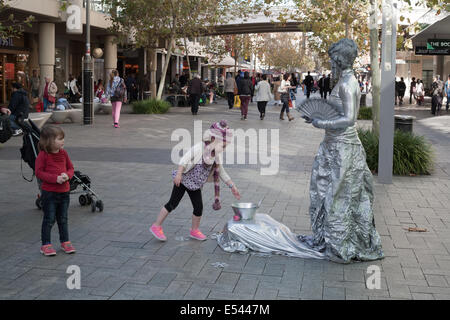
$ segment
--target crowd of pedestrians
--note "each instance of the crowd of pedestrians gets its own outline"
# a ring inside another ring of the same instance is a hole
[[[310,72],[308,74],[302,82],[295,73],[286,73],[279,76],[275,76],[264,74],[259,74],[251,76],[249,72],[239,70],[234,77],[232,73],[227,74],[225,79],[220,79],[218,88],[213,82],[202,82],[199,75],[195,73],[192,80],[187,80],[187,99],[191,107],[191,111],[193,115],[197,115],[199,108],[199,102],[208,96],[210,103],[216,102],[216,89],[222,92],[224,97],[227,101],[227,105],[230,110],[236,107],[240,108],[241,114],[241,120],[247,120],[248,114],[249,104],[256,101],[261,121],[265,118],[267,105],[272,101],[274,106],[281,106],[280,120],[285,120],[284,115],[286,114],[288,121],[294,120],[289,111],[295,104],[297,90],[300,86],[306,90],[305,95],[309,98],[315,87],[319,86],[322,98],[326,99],[331,90],[331,79],[330,74],[322,77],[319,81],[315,81]],[[181,82],[181,77],[177,77],[172,86],[172,89],[176,83]]]

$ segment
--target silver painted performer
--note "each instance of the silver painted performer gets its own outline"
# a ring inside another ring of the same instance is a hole
[[[332,92],[329,100],[317,99],[309,99],[297,107],[305,114],[304,118],[316,127],[325,129],[325,137],[320,146],[313,165],[310,184],[310,212],[313,235],[306,236],[293,234],[288,227],[265,214],[259,213],[251,219],[239,221],[229,220],[217,240],[222,249],[228,252],[245,252],[254,251],[265,254],[277,254],[302,258],[328,259],[340,263],[349,263],[353,261],[364,261],[380,259],[384,257],[382,250],[380,237],[375,228],[373,212],[373,177],[366,163],[365,151],[358,137],[355,125],[359,109],[360,91],[358,83],[353,73],[352,67],[357,54],[357,46],[352,40],[343,39],[329,47],[329,51],[335,73],[339,79]],[[306,117],[307,109],[316,111],[308,113],[310,117]]]
[[[360,93],[358,82],[354,75],[352,67],[357,54],[357,47],[353,40],[347,39],[342,39],[332,45],[328,51],[333,67],[337,71],[338,81],[331,94],[329,102],[336,107],[341,116],[336,119],[328,120],[308,119],[315,127],[325,129],[325,137],[320,146],[313,165],[310,184],[310,213],[313,236],[298,236],[298,240],[323,253],[331,260],[347,264],[353,260],[363,261],[380,259],[384,257],[380,237],[375,227],[373,211],[373,176],[367,165],[365,151],[359,139],[355,125],[359,109]]]

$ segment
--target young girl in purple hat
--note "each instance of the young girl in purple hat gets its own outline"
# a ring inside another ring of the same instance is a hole
[[[219,178],[223,180],[230,189],[234,196],[239,200],[240,196],[239,191],[228,175],[223,167],[219,156],[231,141],[232,133],[228,126],[226,121],[224,120],[212,124],[210,128],[206,131],[203,137],[203,141],[193,146],[181,159],[177,170],[173,170],[173,178],[174,184],[171,196],[169,202],[163,206],[156,220],[150,228],[150,232],[159,240],[166,241],[167,239],[163,232],[162,224],[170,212],[176,208],[187,191],[193,206],[192,227],[190,233],[190,237],[199,240],[206,240],[207,237],[199,230],[199,227],[203,209],[202,195],[201,190],[205,183],[214,181],[215,198],[213,205],[213,210],[219,210],[221,207],[219,197]]]

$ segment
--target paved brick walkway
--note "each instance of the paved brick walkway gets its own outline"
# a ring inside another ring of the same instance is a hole
[[[21,178],[19,154],[21,138],[14,138],[0,147],[0,299],[392,299],[450,299],[450,144],[449,133],[427,124],[427,119],[415,122],[414,130],[432,141],[436,151],[436,167],[432,175],[416,177],[395,177],[392,185],[376,184],[375,215],[377,228],[382,237],[386,258],[382,261],[344,265],[323,261],[284,257],[232,254],[223,252],[213,239],[202,242],[186,239],[190,225],[191,205],[187,196],[176,211],[170,214],[163,227],[169,239],[165,244],[155,240],[147,230],[160,208],[168,199],[171,188],[171,149],[176,143],[169,140],[174,128],[193,130],[192,116],[187,108],[174,108],[164,115],[122,115],[120,129],[113,129],[109,115],[96,115],[94,127],[63,124],[66,135],[66,148],[77,169],[91,176],[93,187],[105,203],[105,211],[91,214],[89,208],[78,205],[78,194],[72,196],[70,208],[70,238],[78,251],[73,256],[60,253],[54,257],[44,257],[39,253],[42,212],[35,208],[36,182],[28,183]],[[311,164],[324,133],[297,119],[291,123],[278,120],[279,107],[269,107],[265,121],[258,120],[255,103],[251,104],[248,122],[239,121],[239,110],[230,110],[222,103],[201,108],[197,119],[204,121],[204,129],[214,120],[227,119],[233,128],[280,128],[280,170],[277,176],[261,176],[257,165],[229,165],[227,170],[243,194],[243,200],[254,201],[264,198],[261,211],[284,223],[297,233],[310,233],[308,188]],[[212,210],[213,188],[207,185],[204,189],[204,217],[201,224],[202,230],[209,236],[221,230],[232,214],[229,205],[233,199],[227,188],[222,188],[223,209],[217,213]],[[381,289],[366,289],[367,267],[373,264],[381,267]],[[81,269],[81,290],[67,290],[68,265],[78,265]],[[407,232],[408,227],[427,228],[425,233]],[[59,243],[56,225],[52,237],[54,244]],[[216,262],[227,263],[223,269],[211,265]],[[30,176],[30,170],[24,163],[24,174]]]

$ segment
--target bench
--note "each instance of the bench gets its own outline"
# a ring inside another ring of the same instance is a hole
[[[55,123],[64,123],[67,119],[71,120],[72,123],[81,123],[83,118],[83,110],[77,109],[70,109],[66,110],[62,110],[52,111],[51,114],[51,120]]]
[[[112,110],[112,104],[110,103],[93,103],[94,113],[100,113],[111,114]],[[72,103],[71,105],[73,109],[83,110],[83,104],[81,103]]]
[[[185,107],[189,106],[188,100],[188,96],[183,94],[170,94],[165,97],[165,101],[171,103],[172,107],[177,106],[181,107]]]

